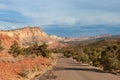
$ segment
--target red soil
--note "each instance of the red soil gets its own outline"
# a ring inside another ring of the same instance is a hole
[[[36,66],[41,70],[44,69],[45,66],[50,64],[50,61],[49,63],[48,59],[40,57],[35,57],[37,58],[26,58],[22,60],[20,60],[14,63],[8,62],[1,62],[0,65],[0,80],[19,80],[19,75],[18,74],[22,72],[24,70],[34,70]]]
[[[20,39],[17,37],[11,37],[7,35],[1,34],[0,35],[0,40],[2,41],[2,45],[5,49],[9,49],[11,45],[12,45],[14,41],[18,41],[19,43]]]

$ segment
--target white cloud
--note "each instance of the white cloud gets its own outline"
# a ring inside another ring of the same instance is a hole
[[[118,0],[110,0],[112,1],[106,0],[102,0],[98,1],[94,0],[60,0],[26,0],[9,0],[9,3],[2,4],[1,3],[0,8],[6,8],[6,6],[8,6],[7,9],[9,10],[13,10],[21,13],[26,16],[31,18],[33,21],[32,25],[33,24],[41,25],[46,24],[51,24],[55,23],[60,24],[73,24],[77,21],[80,21],[81,24],[90,24],[105,23],[109,24],[110,23],[116,23],[114,24],[120,23],[120,8],[119,10],[120,1]],[[3,1],[5,0],[1,0]],[[107,5],[106,3],[107,1]],[[7,0],[6,1],[7,3]]]
[[[0,9],[4,9],[8,7],[7,6],[3,4],[0,4]]]

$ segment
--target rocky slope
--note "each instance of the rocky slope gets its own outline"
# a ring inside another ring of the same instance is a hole
[[[44,72],[53,66],[56,61],[55,57],[54,57],[52,53],[51,58],[46,58],[39,56],[32,55],[26,56],[20,55],[17,57],[13,57],[12,55],[8,54],[8,50],[15,40],[16,41],[22,46],[20,47],[26,47],[32,45],[34,45],[34,43],[38,43],[39,45],[43,43],[46,43],[53,46],[53,44],[57,43],[56,42],[60,43],[58,42],[62,39],[61,38],[54,35],[49,36],[49,35],[42,31],[42,29],[38,27],[27,27],[23,28],[14,30],[0,30],[0,40],[2,41],[2,45],[5,49],[1,52],[0,53],[0,80],[31,80],[35,75],[42,74],[42,72]]]
[[[109,34],[102,34],[100,35],[92,36],[88,36],[76,37],[70,38],[66,38],[63,40],[64,42],[77,41],[81,41],[94,39],[104,38],[112,36]]]
[[[14,61],[11,62],[11,60],[7,61],[8,62],[2,61],[0,63],[0,80],[31,80],[28,78],[33,78],[35,74],[40,73],[45,70],[49,67],[53,65],[51,65],[52,61],[49,59],[41,57],[37,57],[33,58],[27,57],[29,58],[18,59],[20,60]],[[13,59],[15,60],[14,57]]]
[[[24,28],[23,28],[15,30],[1,30],[0,33],[0,40],[2,41],[2,45],[6,48],[8,49],[13,43],[13,41],[18,41],[19,42],[21,46],[27,46],[35,44],[33,43],[43,44],[41,43],[46,43],[51,44],[62,39],[63,38],[58,37],[54,35],[49,36],[49,35],[42,31],[42,29],[38,27],[26,27]]]

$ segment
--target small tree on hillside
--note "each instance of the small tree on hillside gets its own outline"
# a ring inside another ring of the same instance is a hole
[[[8,52],[14,56],[15,57],[17,57],[21,52],[20,46],[19,45],[17,41],[14,41],[13,46],[12,44]]]
[[[48,47],[44,42],[44,44],[38,47],[38,49],[43,57],[49,57],[50,55],[49,50],[46,48]]]
[[[3,50],[2,43],[1,39],[0,42],[0,52]]]

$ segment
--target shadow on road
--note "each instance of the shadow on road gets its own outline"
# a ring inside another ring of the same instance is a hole
[[[64,70],[75,70],[86,71],[90,71],[95,72],[104,73],[104,71],[92,68],[64,68]]]
[[[84,64],[78,63],[80,64],[76,63],[68,62],[69,64],[69,66],[88,66],[88,64]]]
[[[90,71],[94,72],[105,73],[104,71],[98,69],[92,68],[73,68],[61,67],[55,67],[54,69],[55,71],[64,70],[70,70],[83,71]]]

